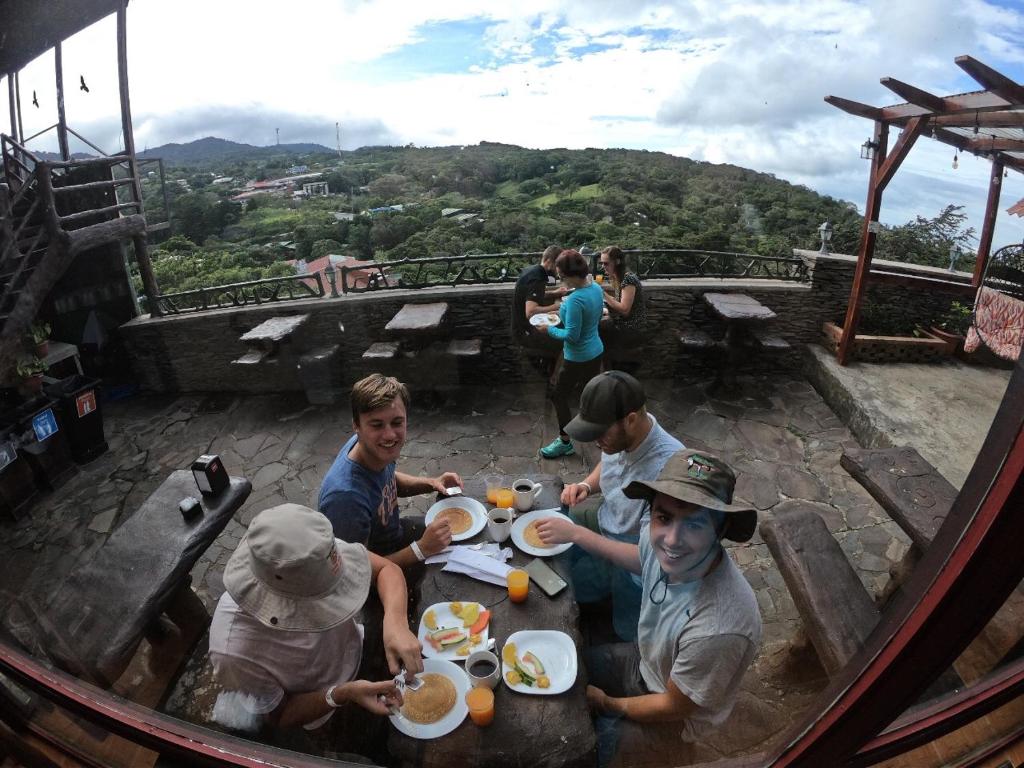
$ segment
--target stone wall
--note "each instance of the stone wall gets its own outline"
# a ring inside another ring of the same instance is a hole
[[[457,384],[492,384],[541,379],[509,337],[509,313],[513,288],[512,284],[387,291],[220,310],[162,318],[139,318],[121,327],[121,333],[130,350],[137,379],[145,389],[164,392],[191,391],[265,392],[302,390],[295,363],[303,352],[338,343],[340,350],[335,364],[339,388],[344,388],[371,370],[394,373],[412,384],[428,381]],[[696,327],[720,339],[725,328],[711,316],[701,298],[704,292],[744,292],[773,309],[778,315],[772,330],[796,347],[819,340],[822,323],[844,313],[856,261],[853,257],[794,250],[810,266],[811,282],[803,284],[769,280],[718,280],[708,279],[648,281],[644,286],[650,321],[649,340],[640,352],[639,375],[648,378],[706,378],[718,361],[680,352],[679,334]],[[383,328],[405,303],[441,302],[451,305],[444,339],[482,339],[481,357],[456,359],[437,351],[405,360],[365,362],[361,355],[374,342],[389,339]],[[305,313],[311,317],[275,360],[247,366],[231,364],[248,350],[238,337],[270,317]],[[799,369],[799,355],[796,348],[791,354],[754,356],[749,363],[750,369]]]

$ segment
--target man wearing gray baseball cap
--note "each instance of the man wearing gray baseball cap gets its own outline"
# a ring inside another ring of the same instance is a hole
[[[599,492],[603,498],[595,519],[571,512],[572,518],[614,541],[638,542],[644,503],[625,495],[622,489],[635,480],[655,479],[670,457],[685,446],[660,426],[654,416],[647,411],[645,390],[638,380],[625,372],[613,370],[599,374],[589,381],[582,392],[578,414],[566,427],[567,433],[580,442],[595,441],[602,452],[599,462],[585,479],[565,486],[561,498],[563,504],[572,508]],[[616,635],[624,641],[635,640],[641,602],[639,577],[619,567],[574,548],[571,572],[575,596],[580,603],[595,603],[610,595],[612,600],[612,622]]]
[[[706,451],[684,450],[673,455],[655,480],[632,481],[623,492],[650,505],[650,518],[643,523],[638,545],[615,541],[582,527],[552,518],[537,525],[539,537],[548,544],[571,541],[642,576],[643,596],[636,643],[614,643],[589,649],[584,654],[591,682],[587,690],[588,703],[596,713],[613,715],[644,723],[672,723],[685,741],[693,742],[725,720],[732,709],[742,677],[756,655],[763,629],[754,592],[721,544],[722,538],[744,543],[753,535],[757,521],[755,508],[734,495],[735,473],[722,459]]]
[[[258,513],[230,559],[224,573],[225,592],[218,602],[210,628],[209,652],[215,678],[225,692],[235,693],[231,726],[256,728],[264,723],[278,727],[301,726],[309,730],[322,726],[342,704],[350,702],[375,715],[387,715],[389,706],[402,703],[394,680],[375,682],[357,679],[363,659],[363,627],[356,620],[374,585],[384,609],[383,644],[391,674],[422,672],[421,645],[409,628],[406,615],[407,587],[400,567],[384,558],[368,552],[364,546],[335,539],[330,521],[319,512],[297,504],[283,504]]]

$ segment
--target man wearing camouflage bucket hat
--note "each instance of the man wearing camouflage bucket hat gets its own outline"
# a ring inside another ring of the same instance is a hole
[[[734,494],[735,473],[720,457],[701,450],[683,450],[672,456],[656,479],[633,481],[623,489],[626,496],[650,503],[650,519],[642,526],[639,545],[616,541],[556,518],[537,525],[540,538],[550,544],[569,541],[643,576],[643,594],[637,642],[591,647],[585,657],[591,681],[587,691],[588,702],[597,713],[624,717],[642,723],[673,722],[685,741],[694,741],[728,718],[743,676],[756,654],[763,630],[754,592],[721,545],[722,538],[745,543],[756,528],[756,510]]]
[[[226,590],[217,605],[210,629],[209,651],[215,679],[232,696],[229,717],[220,721],[237,728],[256,728],[264,722],[280,727],[301,725],[308,730],[321,726],[341,706],[349,701],[375,715],[388,715],[388,706],[402,703],[394,681],[373,682],[356,679],[363,659],[363,627],[356,620],[374,584],[384,609],[383,628],[384,649],[392,675],[404,667],[409,673],[422,672],[421,645],[409,629],[406,615],[407,589],[401,569],[387,559],[368,552],[364,546],[335,539],[330,521],[321,513],[298,504],[284,504],[263,511],[254,518],[223,573]]]

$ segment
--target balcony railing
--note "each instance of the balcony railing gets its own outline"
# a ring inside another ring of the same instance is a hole
[[[320,273],[271,278],[155,296],[155,300],[162,314],[170,315],[193,312],[283,301],[321,298],[326,294]]]
[[[413,289],[444,286],[514,282],[522,269],[540,259],[540,253],[506,253],[405,259],[341,268],[343,293],[396,289]],[[638,276],[647,279],[700,278],[769,279],[805,282],[809,279],[809,272],[803,260],[795,257],[775,257],[750,254],[677,249],[625,251]],[[597,254],[592,256],[592,267],[597,270]]]

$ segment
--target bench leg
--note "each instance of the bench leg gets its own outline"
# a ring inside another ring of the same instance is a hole
[[[876,599],[876,603],[881,611],[885,608],[907,580],[921,558],[923,553],[916,544],[912,544],[901,561],[890,568],[890,579],[881,593]]]
[[[202,629],[210,622],[210,616],[202,601],[191,588],[190,579],[186,579],[174,594],[165,609],[165,614],[185,633],[194,628]]]

